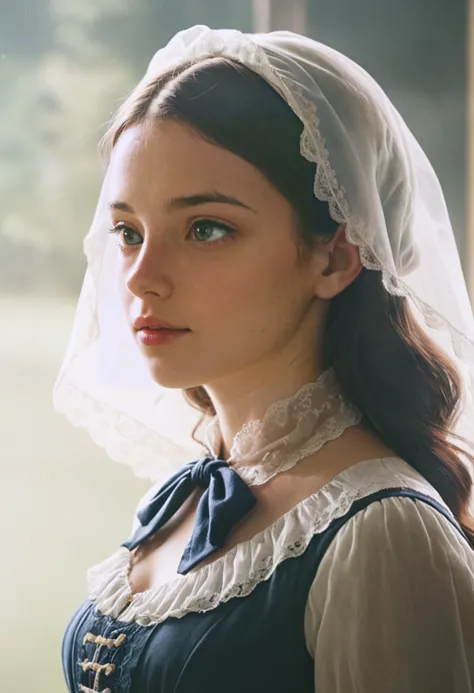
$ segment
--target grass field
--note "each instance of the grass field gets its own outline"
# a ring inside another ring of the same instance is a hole
[[[65,693],[66,689],[62,674],[60,654],[62,634],[72,613],[85,597],[85,570],[110,554],[129,536],[134,509],[139,498],[149,486],[148,482],[136,478],[130,469],[112,461],[91,440],[86,431],[74,427],[53,409],[51,392],[65,349],[75,309],[75,300],[49,298],[0,296],[0,513],[0,537],[3,555],[0,585],[2,600],[0,626],[0,670],[1,690],[19,693]]]

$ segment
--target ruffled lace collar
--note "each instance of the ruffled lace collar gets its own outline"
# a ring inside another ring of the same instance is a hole
[[[277,474],[291,469],[302,459],[317,452],[325,443],[338,437],[349,427],[358,424],[362,417],[357,408],[345,400],[338,385],[334,370],[330,367],[316,381],[307,383],[290,397],[273,403],[268,409],[262,419],[257,419],[247,422],[234,438],[228,463],[243,479],[249,485],[261,485]],[[217,415],[211,420],[206,429],[205,444],[211,454],[215,457],[219,457],[222,439]]]
[[[88,570],[88,595],[102,613],[123,622],[136,622],[143,626],[160,623],[170,617],[179,618],[190,612],[205,612],[234,597],[245,597],[261,582],[267,580],[284,560],[303,554],[315,534],[321,533],[337,518],[342,517],[356,500],[386,488],[405,487],[421,491],[447,507],[439,494],[426,479],[402,459],[389,457],[362,461],[346,469],[314,494],[305,499],[252,538],[237,545],[215,561],[155,588],[133,594],[128,578],[131,567],[131,552],[123,547],[101,563]]]

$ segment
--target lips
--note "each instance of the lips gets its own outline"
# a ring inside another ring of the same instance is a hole
[[[187,329],[180,329],[176,330],[168,329],[161,329],[143,328],[137,331],[137,338],[145,347],[157,347],[171,343],[192,330]]]
[[[157,327],[153,327],[149,326],[147,327],[141,328],[141,330],[146,329],[156,331],[190,331],[186,329],[188,328],[173,328]]]
[[[183,330],[187,332],[188,328],[182,328],[173,325],[164,320],[160,319],[155,316],[151,315],[146,315],[144,316],[140,316],[134,321],[133,325],[136,330],[147,329],[158,329],[179,330]]]

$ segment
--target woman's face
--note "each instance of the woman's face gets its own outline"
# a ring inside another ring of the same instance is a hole
[[[138,341],[132,322],[141,314],[151,314],[172,324],[190,329],[184,336],[160,346],[140,346],[154,380],[165,387],[180,388],[242,384],[258,375],[258,379],[283,375],[281,369],[305,367],[311,379],[315,364],[316,333],[321,319],[322,307],[314,294],[314,265],[299,262],[292,232],[295,222],[291,206],[255,167],[228,151],[205,141],[193,130],[177,122],[159,121],[153,124],[130,127],[121,135],[113,151],[108,172],[110,223],[119,230],[116,239],[123,248],[117,248],[122,298],[127,320]]]

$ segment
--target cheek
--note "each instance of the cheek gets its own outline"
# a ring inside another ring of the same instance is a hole
[[[209,284],[200,283],[200,288],[193,293],[193,303],[196,307],[196,314],[200,314],[207,326],[221,335],[239,335],[241,339],[246,334],[253,335],[271,332],[297,320],[298,308],[302,301],[302,285],[295,268],[294,248],[283,249],[279,252],[269,253],[267,249],[246,258],[239,259],[224,271],[214,274]]]

